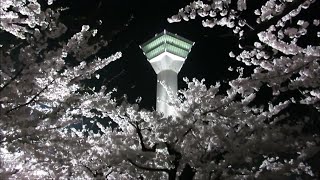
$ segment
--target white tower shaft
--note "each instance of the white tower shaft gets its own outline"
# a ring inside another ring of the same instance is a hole
[[[176,114],[175,110],[170,104],[170,94],[172,98],[176,97],[177,91],[178,90],[177,81],[178,74],[175,72],[171,70],[164,70],[166,71],[161,71],[157,76],[157,98],[156,109],[158,112],[162,112],[165,116],[175,116]]]
[[[157,75],[157,96],[156,111],[163,113],[165,117],[172,116],[177,116],[175,109],[170,103],[176,97],[178,88],[177,77],[178,79],[178,74],[184,63],[184,62],[194,43],[182,37],[172,33],[165,31],[161,33],[145,43],[141,46],[140,46],[153,68]]]
[[[150,62],[153,68],[157,75],[157,98],[156,109],[158,112],[162,112],[166,117],[169,116],[176,116],[177,114],[174,108],[170,105],[170,101],[172,101],[174,97],[175,98],[177,94],[178,86],[177,80],[178,74],[182,67],[184,63],[185,59],[183,58],[167,52],[163,52],[162,54],[150,60]]]

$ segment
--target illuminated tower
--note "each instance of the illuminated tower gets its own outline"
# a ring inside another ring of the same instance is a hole
[[[140,46],[142,50],[147,59],[151,64],[154,70],[157,75],[157,97],[156,110],[163,113],[166,117],[171,115],[172,117],[177,115],[173,108],[168,105],[169,97],[166,88],[176,96],[178,88],[177,85],[177,80],[178,74],[194,43],[193,42],[182,37],[165,30],[159,34],[157,34],[151,39],[146,42]],[[163,81],[163,84],[159,83]]]

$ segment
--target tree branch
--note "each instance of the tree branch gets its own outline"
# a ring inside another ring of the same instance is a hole
[[[35,95],[32,99],[25,103],[19,105],[7,111],[6,110],[6,114],[9,114],[11,112],[24,106],[26,106],[33,102],[39,95],[40,97],[40,94],[44,92],[48,87],[48,86],[52,84],[55,80],[52,80],[49,84]]]
[[[163,168],[155,168],[143,166],[136,163],[132,160],[128,158],[127,160],[133,165],[138,168],[144,170],[156,172],[169,172],[169,169]]]
[[[276,24],[281,18],[289,13],[293,10],[298,8],[305,0],[296,0],[291,3],[286,3],[288,4],[281,14],[277,15],[274,15],[274,17],[267,21],[265,21],[261,23],[255,28],[252,31],[252,28],[250,28],[251,30],[244,34],[240,41],[248,40],[249,39],[254,38],[252,42],[254,42],[254,39],[256,39],[258,33],[265,30],[270,27],[270,25]]]
[[[11,78],[8,82],[4,84],[4,86],[0,88],[0,92],[1,92],[11,83],[21,75],[23,70],[24,70],[25,66],[23,66],[15,75],[15,76]]]
[[[290,77],[293,73],[297,73],[304,68],[310,65],[312,62],[320,60],[316,58],[317,59],[314,59],[300,66],[295,69],[292,70],[288,72],[286,72],[283,74],[272,76],[264,78],[253,78],[250,80],[255,81],[264,81],[278,78],[283,77],[290,75]]]
[[[144,143],[143,141],[143,137],[141,132],[141,128],[140,130],[138,122],[136,122],[136,126],[135,126],[137,134],[138,134],[139,139],[142,150],[142,151],[149,152],[155,152],[156,148],[156,144],[151,148],[147,148]]]
[[[203,115],[207,115],[209,113],[214,112],[220,115],[221,116],[223,116],[221,113],[217,112],[217,110],[229,104],[230,103],[224,104],[223,104],[213,109],[206,111],[200,114]],[[192,131],[192,127],[190,127],[190,129],[189,127],[183,135],[182,135],[181,139],[183,139],[186,135]],[[195,124],[198,120],[197,118],[192,124]],[[174,142],[176,143],[180,140],[178,139]],[[226,117],[225,115],[224,117]]]
[[[82,164],[83,168],[84,166],[94,177],[96,175],[90,168],[85,165]]]
[[[113,171],[111,168],[110,172],[108,172],[105,176],[106,179]]]
[[[187,134],[191,132],[192,128],[191,126],[190,129],[189,127],[183,135],[182,135],[181,139],[175,139],[177,140],[173,143],[177,143],[178,141],[183,139]],[[197,119],[191,124],[193,125],[199,120]]]

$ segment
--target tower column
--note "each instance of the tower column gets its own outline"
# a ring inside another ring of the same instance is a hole
[[[169,103],[170,99],[170,95],[167,93],[171,93],[175,98],[178,90],[177,81],[178,74],[175,72],[171,70],[165,70],[160,72],[157,75],[157,96],[156,109],[158,112],[162,112],[165,116],[175,116],[176,114],[175,110]]]
[[[185,60],[191,49],[194,44],[195,43],[175,34],[173,34],[164,30],[162,33],[158,34],[153,38],[141,45],[140,47],[145,55],[152,66],[154,70],[157,75],[157,95],[156,110],[162,113],[166,117],[171,116],[176,117],[177,113],[174,107],[170,105],[171,97],[173,98],[177,95],[178,85],[177,80],[179,72],[183,65]]]

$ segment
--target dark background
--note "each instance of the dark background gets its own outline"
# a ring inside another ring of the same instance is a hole
[[[169,24],[166,19],[177,13],[179,9],[191,2],[184,0],[139,1],[125,0],[121,1],[115,0],[110,0],[106,1],[100,0],[72,0],[74,1],[64,2],[56,1],[56,6],[70,7],[61,13],[61,19],[68,27],[68,33],[74,33],[78,32],[83,24],[87,24],[94,28],[108,40],[109,44],[106,48],[102,49],[99,55],[103,57],[119,51],[123,52],[123,57],[109,65],[98,73],[101,75],[100,80],[87,82],[92,86],[105,85],[111,89],[115,87],[119,90],[115,94],[118,98],[127,93],[129,102],[135,102],[136,97],[143,97],[140,104],[141,108],[154,109],[156,100],[156,75],[139,46],[140,45],[165,29],[195,42],[195,43],[186,61],[179,74],[179,88],[185,88],[185,84],[182,79],[184,77],[201,79],[205,79],[208,85],[215,84],[216,81],[222,81],[234,77],[235,73],[231,74],[227,69],[231,65],[238,62],[229,59],[228,53],[233,49],[237,49],[237,37],[231,35],[231,30],[227,28],[216,27],[212,29],[202,27],[200,18],[187,22]],[[103,22],[99,26],[99,20]]]
[[[107,66],[102,70],[98,72],[102,77],[98,80],[90,80],[85,83],[89,86],[97,86],[106,85],[110,90],[117,87],[118,91],[114,94],[121,102],[121,97],[126,94],[130,103],[134,103],[137,97],[143,97],[139,107],[149,109],[154,109],[156,100],[156,75],[139,46],[140,45],[165,29],[195,42],[193,47],[179,74],[178,84],[180,89],[186,87],[182,79],[184,77],[201,79],[205,78],[207,86],[215,84],[217,81],[224,82],[237,77],[237,73],[228,71],[228,66],[244,66],[248,75],[253,68],[247,67],[228,56],[230,51],[239,51],[238,45],[239,41],[229,28],[217,26],[211,29],[202,27],[201,23],[202,18],[198,17],[194,20],[180,22],[171,24],[167,22],[167,18],[177,13],[179,9],[184,7],[192,1],[188,0],[162,0],[158,1],[142,0],[121,0],[58,0],[54,3],[54,7],[69,7],[69,9],[61,13],[61,19],[69,28],[67,32],[71,35],[80,31],[82,25],[86,24],[98,29],[99,34],[109,41],[109,45],[101,50],[98,55],[101,57],[106,57],[118,51],[123,52],[123,57]],[[258,31],[272,24],[257,25],[255,22],[256,16],[252,14],[254,10],[261,7],[267,0],[259,1],[248,1],[248,10],[239,15],[245,19]],[[320,1],[316,1],[310,8],[301,12],[291,23],[295,23],[299,18],[312,20],[313,19],[319,19]],[[255,101],[264,104],[272,98],[271,89],[264,86],[257,96]],[[304,47],[309,44],[319,45],[318,39],[307,35],[298,40],[298,45]],[[244,41],[239,42],[244,45],[252,46],[253,42],[257,40],[256,32],[252,32]],[[294,91],[285,93],[278,100],[289,98],[293,96],[300,96],[299,92]],[[311,29],[309,34],[316,35],[316,31],[320,31],[319,27],[318,29]],[[223,83],[223,87],[227,87],[227,83]],[[273,22],[277,19],[273,17]],[[101,19],[102,24],[98,23]]]

